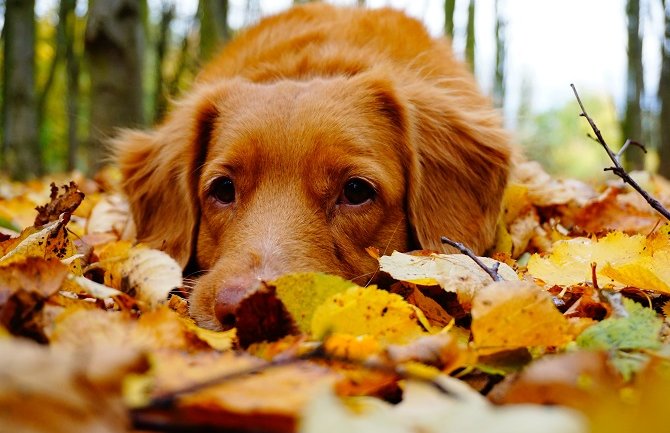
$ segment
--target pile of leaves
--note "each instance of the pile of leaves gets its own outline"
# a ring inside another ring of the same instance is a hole
[[[670,302],[670,228],[636,193],[615,182],[595,188],[579,182],[553,180],[534,163],[523,164],[506,191],[494,250],[480,261],[497,275],[496,281],[467,255],[421,251],[378,256],[382,287],[361,287],[337,277],[321,274],[291,274],[269,282],[241,302],[236,329],[219,333],[197,327],[188,315],[187,293],[179,266],[164,253],[136,243],[126,201],[117,191],[118,174],[109,169],[92,181],[80,177],[60,189],[46,181],[20,184],[3,181],[0,190],[0,420],[3,431],[56,432],[86,431],[119,432],[139,430],[182,431],[349,432],[593,432],[668,431],[662,416],[670,383]],[[670,185],[660,178],[638,173],[637,180],[663,203],[670,204]]]

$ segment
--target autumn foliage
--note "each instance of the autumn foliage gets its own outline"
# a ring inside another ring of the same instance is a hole
[[[96,179],[56,179],[61,189],[46,181],[23,184],[2,182],[0,195],[0,357],[0,431],[61,432],[84,431],[121,432],[138,430],[187,431],[204,426],[211,431],[325,432],[478,432],[590,432],[668,431],[663,417],[670,381],[668,314],[670,310],[670,227],[636,193],[615,182],[594,187],[579,182],[552,179],[532,162],[518,168],[515,180],[508,186],[497,230],[497,243],[483,263],[496,268],[501,281],[496,282],[467,256],[459,254],[376,252],[382,284],[363,288],[337,277],[321,274],[291,274],[269,282],[241,302],[236,328],[222,333],[198,328],[188,316],[188,281],[183,280],[180,267],[166,253],[135,244],[126,201],[117,192],[118,177],[113,170],[102,171]],[[664,204],[670,203],[670,185],[661,178],[640,174],[637,180]]]

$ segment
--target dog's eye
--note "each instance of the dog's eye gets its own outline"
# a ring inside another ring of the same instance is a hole
[[[214,181],[211,187],[210,194],[218,201],[224,204],[228,204],[235,201],[235,189],[233,181],[227,177],[221,177]]]
[[[351,205],[360,205],[372,200],[376,197],[376,192],[373,186],[366,180],[359,178],[351,178],[346,183],[343,190],[341,200],[340,198],[341,203]]]

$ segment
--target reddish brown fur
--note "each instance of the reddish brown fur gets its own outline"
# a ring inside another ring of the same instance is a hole
[[[508,174],[510,147],[497,115],[479,92],[470,73],[452,55],[448,41],[430,38],[420,23],[390,9],[363,10],[312,4],[271,17],[238,36],[201,74],[194,88],[175,106],[170,116],[152,132],[128,131],[116,141],[116,151],[141,241],[167,251],[184,266],[192,259],[207,273],[198,279],[191,296],[191,315],[203,326],[220,330],[222,317],[233,312],[238,301],[262,279],[270,279],[287,272],[322,270],[366,283],[378,265],[364,250],[371,245],[387,252],[417,248],[441,249],[440,234],[462,242],[481,253],[492,241],[501,196]],[[344,184],[352,175],[365,178],[377,187],[378,195],[372,203],[349,207],[338,202]],[[225,206],[207,194],[213,179],[228,175],[235,183],[236,201]]]

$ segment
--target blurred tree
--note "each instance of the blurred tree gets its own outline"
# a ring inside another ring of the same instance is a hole
[[[63,22],[64,32],[66,72],[66,81],[67,85],[66,94],[68,135],[67,169],[72,170],[76,168],[79,145],[78,138],[80,95],[79,86],[81,54],[76,51],[77,24],[76,5],[77,0],[61,0],[59,20]]]
[[[145,28],[143,22],[143,0],[89,0],[88,18],[85,39],[86,50],[91,81],[91,95],[90,132],[88,148],[88,169],[93,172],[102,165],[105,140],[114,134],[116,127],[143,125],[143,87],[142,76],[145,35]]]
[[[170,38],[170,27],[175,15],[175,4],[172,2],[167,2],[163,4],[159,26],[159,32],[155,47],[156,54],[155,69],[154,76],[156,80],[156,85],[154,103],[154,123],[160,120],[163,116],[167,107],[168,96],[168,89],[165,78],[164,64]]]
[[[444,5],[445,13],[445,34],[448,38],[453,39],[454,35],[454,18],[455,6],[456,0],[445,0],[445,7]]]
[[[5,0],[4,39],[4,68],[3,127],[4,131],[3,152],[3,165],[14,178],[22,179],[43,174],[43,163],[38,138],[38,120],[35,84],[35,33],[34,0]]]
[[[357,6],[360,7],[365,7],[366,3],[366,1],[364,0],[357,0]]]
[[[200,56],[202,60],[209,60],[218,48],[230,39],[231,33],[228,23],[228,14],[229,4],[228,0],[200,0],[198,6],[198,15],[200,23]]]
[[[660,121],[659,124],[660,131],[659,172],[665,177],[670,179],[670,4],[664,0],[662,1],[665,17],[664,19],[665,29],[661,47],[662,53],[662,63],[659,87],[659,98],[661,105]]]
[[[627,0],[626,7],[628,51],[628,57],[626,87],[626,97],[625,116],[623,124],[624,137],[641,143],[643,133],[642,128],[641,96],[644,88],[643,79],[642,50],[642,40],[640,32],[640,0]],[[632,147],[625,156],[627,170],[644,169],[644,153],[639,149]]]
[[[493,94],[494,101],[497,107],[503,107],[505,100],[505,80],[506,48],[505,22],[502,16],[502,9],[500,6],[501,0],[495,0],[495,27],[496,49],[496,57],[494,83]]]
[[[470,0],[468,8],[468,14],[466,34],[466,41],[465,56],[467,61],[470,66],[472,72],[474,73],[475,69],[475,0]]]
[[[55,52],[48,69],[47,77],[38,98],[38,123],[40,132],[45,128],[45,119],[47,108],[47,103],[51,96],[56,79],[57,72],[60,66],[65,62],[67,87],[65,100],[67,116],[68,134],[67,168],[71,170],[75,168],[78,146],[77,139],[79,98],[78,94],[79,68],[79,60],[74,48],[75,42],[75,34],[76,18],[75,14],[76,0],[60,0],[58,12],[58,22],[56,26],[54,41]]]

